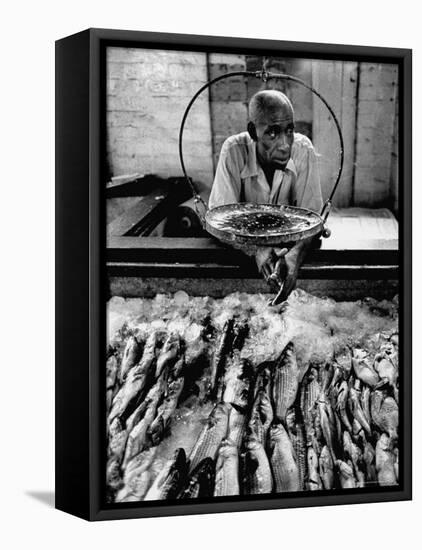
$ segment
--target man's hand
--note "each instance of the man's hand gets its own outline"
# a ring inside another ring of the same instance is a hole
[[[256,254],[256,261],[258,269],[268,283],[277,288],[281,283],[283,279],[284,265],[284,256],[289,252],[287,248],[282,248],[260,247]]]
[[[276,249],[281,251],[280,257],[282,261],[279,264],[278,268],[279,278],[280,276],[279,283],[280,287],[278,293],[272,301],[270,305],[275,306],[286,301],[291,292],[293,291],[296,286],[299,270],[311,245],[313,241],[313,237],[306,239],[299,242],[288,251],[287,249]]]
[[[284,269],[284,282],[281,282],[281,287],[276,297],[272,300],[271,305],[274,306],[286,301],[291,292],[293,291],[296,285],[300,264],[299,259],[300,255],[294,246],[290,251],[285,254],[283,259]]]

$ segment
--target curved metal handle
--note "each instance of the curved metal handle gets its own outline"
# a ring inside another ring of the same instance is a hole
[[[344,162],[344,142],[341,130],[340,125],[334,112],[328,103],[320,93],[300,79],[286,74],[272,73],[265,70],[255,72],[247,71],[237,71],[221,75],[209,81],[200,88],[191,99],[184,113],[179,133],[179,156],[183,173],[187,181],[191,188],[193,196],[195,199],[195,204],[200,203],[205,207],[205,213],[207,210],[207,206],[197,191],[192,180],[187,174],[183,157],[183,133],[187,117],[192,106],[201,93],[213,84],[221,80],[234,76],[252,76],[261,79],[264,83],[271,79],[279,79],[292,81],[300,84],[312,92],[324,103],[334,120],[338,132],[340,144],[340,164],[333,189],[324,204],[320,215],[326,221],[330,212],[332,201],[340,180]],[[204,217],[200,215],[197,208],[197,212],[203,225],[204,225]]]

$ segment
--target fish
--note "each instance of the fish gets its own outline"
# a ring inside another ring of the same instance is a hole
[[[127,481],[132,471],[137,469],[142,466],[146,468],[150,466],[155,458],[157,451],[157,447],[151,447],[142,451],[130,459],[125,466],[124,471],[124,481]]]
[[[164,400],[158,408],[156,417],[155,418],[148,429],[148,433],[153,445],[157,445],[162,439],[166,430],[169,428],[172,416],[176,409],[178,401],[184,386],[184,378],[181,377],[169,383],[166,396]]]
[[[165,340],[162,348],[158,356],[156,364],[155,376],[156,380],[162,374],[164,369],[171,366],[176,360],[178,353],[180,349],[180,338],[178,334],[174,333],[170,333]]]
[[[318,399],[321,392],[321,387],[318,381],[318,371],[314,368],[310,368],[310,369],[304,380],[302,381],[301,388],[300,401],[301,409],[305,422],[306,423],[311,421],[312,417],[312,411],[313,411]]]
[[[322,489],[322,482],[319,473],[319,461],[318,456],[315,449],[313,445],[309,445],[307,449],[307,465],[308,469],[307,488],[311,491],[318,490]]]
[[[222,400],[224,403],[233,404],[245,412],[248,407],[253,387],[253,370],[251,365],[247,359],[242,359],[239,354],[235,352],[229,363],[227,365],[224,381],[224,390]]]
[[[122,474],[119,461],[116,457],[112,456],[112,458],[108,460],[107,464],[106,473],[107,486],[114,491],[121,489],[123,485]]]
[[[151,403],[158,403],[162,398],[164,394],[165,383],[164,380],[160,380],[151,387],[147,394],[145,398],[138,406],[126,421],[126,428],[129,434],[135,426],[143,419],[148,408]]]
[[[296,491],[300,491],[300,482],[299,471],[293,447],[289,437],[282,423],[280,422],[274,422],[270,428],[269,437],[269,457],[274,480],[275,491],[278,493]]]
[[[318,402],[319,415],[321,420],[321,428],[326,444],[328,447],[334,460],[336,459],[334,448],[336,446],[337,432],[337,427],[334,416],[329,403],[325,398],[325,394],[321,392]]]
[[[370,408],[370,403],[371,391],[369,387],[365,386],[362,390],[361,395],[361,404],[364,415],[369,425],[370,425],[372,421],[371,417]]]
[[[116,355],[113,354],[108,358],[106,366],[106,403],[107,411],[109,411],[112,403],[113,398],[117,390],[116,386],[116,382],[118,382],[118,374],[119,366],[118,361]]]
[[[377,475],[375,465],[375,451],[373,447],[370,442],[366,441],[364,446],[363,455],[363,460],[365,465],[366,475],[366,481],[373,482],[377,480]]]
[[[229,413],[228,432],[228,438],[240,449],[243,439],[247,423],[247,415],[242,411],[236,407],[232,406]]]
[[[378,373],[381,380],[377,387],[387,384],[394,388],[396,386],[398,377],[398,370],[389,357],[382,353],[375,355],[374,368]]]
[[[347,412],[347,406],[349,391],[348,385],[346,381],[342,381],[339,387],[337,398],[336,410],[338,411],[341,420],[345,428],[350,432],[352,432],[352,426],[349,419]]]
[[[172,367],[170,375],[170,379],[173,380],[177,379],[183,376],[184,376],[185,362],[185,356],[186,355],[182,354]]]
[[[359,469],[355,469],[356,483],[356,487],[360,488],[364,488],[365,486],[365,475],[363,471]]]
[[[152,481],[152,475],[150,468],[154,455],[151,453],[146,453],[139,462],[138,466],[131,469],[125,473],[124,479],[125,485],[116,495],[115,502],[133,502],[142,500],[147,492]]]
[[[233,330],[233,337],[232,350],[236,350],[240,351],[243,346],[245,341],[249,334],[249,326],[247,321],[241,321],[236,323]]]
[[[365,432],[363,428],[359,422],[354,417],[352,424],[352,432],[353,438],[356,442],[360,438],[365,437]]]
[[[308,426],[307,429],[311,431],[311,436],[314,435],[314,437],[311,437],[312,444],[318,456],[321,450],[321,446],[320,442],[322,441],[323,437],[323,432],[322,430],[320,408],[317,405],[312,412],[312,430]]]
[[[254,399],[256,398],[256,394],[261,390],[265,390],[270,397],[272,394],[271,385],[271,381],[275,365],[275,361],[267,361],[260,364],[257,368],[257,372],[254,391]]]
[[[162,383],[159,381],[150,391],[146,399],[148,405],[142,418],[131,430],[128,436],[124,458],[123,465],[127,464],[129,460],[140,452],[149,444],[148,429],[150,426],[156,415],[157,408],[162,396]]]
[[[256,395],[254,403],[252,407],[251,416],[249,423],[249,428],[252,432],[262,444],[265,447],[268,431],[273,420],[273,410],[270,398],[265,389],[260,389]]]
[[[215,473],[215,462],[211,457],[207,456],[203,460],[199,462],[190,475],[187,482],[187,486],[183,489],[178,498],[182,499],[211,497],[214,491]]]
[[[113,389],[116,383],[118,376],[118,367],[119,367],[117,358],[115,354],[113,354],[107,359],[106,368],[106,389]]]
[[[344,370],[336,361],[333,366],[334,370],[328,389],[329,392],[333,390],[333,388],[343,381],[344,377]]]
[[[322,449],[319,459],[319,476],[322,482],[323,488],[327,490],[333,488],[334,484],[334,465],[331,453],[326,444]]]
[[[142,350],[142,347],[135,336],[131,335],[128,339],[124,350],[120,367],[119,376],[119,380],[121,384],[125,381],[127,374],[132,367],[136,364]]]
[[[304,425],[300,420],[296,420],[296,415],[287,413],[287,424],[289,436],[292,443],[295,456],[299,472],[299,480],[301,489],[304,489],[305,480],[307,476],[307,459],[306,438]]]
[[[264,494],[271,493],[273,484],[270,464],[267,455],[263,446],[255,436],[250,435],[245,438],[244,445],[244,449],[241,456],[242,485],[244,494]]]
[[[394,451],[395,458],[394,465],[394,470],[397,481],[399,480],[399,453],[397,447]]]
[[[397,481],[395,470],[395,456],[391,449],[391,441],[388,435],[383,432],[377,442],[375,452],[375,464],[376,466],[378,483],[383,486],[396,485]]]
[[[209,457],[215,459],[219,447],[223,439],[226,437],[228,428],[228,421],[230,409],[228,405],[223,403],[219,403],[212,410],[203,429],[200,434],[189,456],[190,464],[190,471],[192,472],[204,458]]]
[[[239,477],[239,453],[237,445],[229,439],[222,440],[222,442],[218,451],[216,466],[214,496],[231,496],[240,494]]]
[[[188,470],[186,455],[183,448],[177,448],[171,459],[168,460],[163,467],[149,489],[144,498],[145,501],[156,500],[168,500],[176,498],[179,493],[186,482]]]
[[[284,349],[274,371],[273,386],[273,399],[275,416],[281,420],[285,420],[287,411],[293,404],[296,398],[299,384],[299,372],[293,343],[289,342]]]
[[[356,487],[356,479],[355,479],[353,467],[350,461],[346,462],[337,458],[336,462],[341,488],[345,489],[354,488]]]
[[[380,381],[378,374],[372,367],[369,362],[368,358],[368,354],[363,350],[357,348],[352,350],[352,363],[353,369],[357,377],[363,382],[372,388],[374,388]]]
[[[322,390],[324,393],[328,393],[329,388],[334,375],[335,370],[334,367],[333,363],[329,362],[324,365],[324,366],[321,370],[321,374]]]
[[[145,345],[141,361],[134,368],[130,370],[123,385],[119,390],[115,396],[112,405],[108,420],[110,424],[117,416],[124,421],[130,416],[137,407],[142,399],[153,369],[153,363],[155,359],[157,339],[157,335],[154,331],[148,338]]]
[[[348,403],[353,416],[358,422],[369,436],[371,435],[371,429],[369,424],[365,417],[362,407],[360,402],[359,393],[355,388],[351,387],[349,390],[349,396]]]
[[[117,417],[111,424],[109,429],[108,446],[108,456],[113,457],[120,463],[123,457],[125,450],[128,434],[126,429],[122,425],[121,421]]]
[[[396,440],[398,436],[397,432],[398,426],[398,406],[393,397],[389,396],[385,397],[381,391],[377,390],[372,392],[371,401],[371,414],[373,422],[381,431],[385,432],[394,440]]]
[[[118,492],[115,499],[115,503],[132,502],[137,502],[142,500],[148,489],[151,483],[152,479],[152,474],[149,470],[137,472],[133,472],[133,476],[130,481],[130,486],[127,488],[125,487]]]
[[[353,441],[349,432],[344,430],[343,435],[343,446],[344,454],[345,458],[350,459],[354,468],[356,475],[361,471],[362,453],[360,449]]]
[[[233,327],[234,329],[234,319],[230,318],[225,322],[220,336],[218,340],[212,360],[211,368],[210,387],[210,393],[211,397],[216,397],[218,392],[219,380],[223,377],[225,368],[226,358],[232,344],[234,336]]]

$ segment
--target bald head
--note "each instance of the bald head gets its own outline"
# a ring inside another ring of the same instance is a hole
[[[279,91],[275,90],[264,90],[255,94],[251,99],[249,103],[249,120],[256,125],[260,124],[276,113],[281,113],[283,118],[291,120],[293,123],[294,113],[292,105],[286,95]]]
[[[249,104],[249,114],[248,131],[250,136],[256,143],[257,158],[260,165],[268,170],[285,169],[290,158],[294,139],[294,113],[292,105],[290,101],[282,92],[274,90],[267,90],[259,92],[252,97]]]

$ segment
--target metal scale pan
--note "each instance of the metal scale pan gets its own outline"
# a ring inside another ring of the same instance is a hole
[[[216,207],[206,212],[205,217],[205,226],[207,231],[219,240],[236,248],[240,248],[252,252],[254,247],[271,246],[278,246],[296,242],[300,240],[318,235],[323,231],[324,221],[320,215],[308,209],[298,207],[267,204],[239,203]]]
[[[328,217],[334,195],[340,180],[344,159],[344,144],[341,129],[335,114],[325,99],[313,88],[301,80],[289,75],[283,74],[270,73],[264,70],[256,72],[241,71],[224,74],[208,82],[198,90],[189,103],[184,114],[179,134],[179,155],[183,172],[192,190],[196,210],[204,228],[213,236],[221,241],[234,247],[242,249],[247,253],[251,253],[254,248],[262,246],[281,246],[290,245],[307,238],[320,235],[329,237],[329,233],[325,228],[325,223]],[[183,157],[183,132],[188,113],[198,96],[211,85],[222,79],[238,75],[260,78],[265,82],[270,79],[282,79],[296,82],[308,89],[320,98],[327,108],[333,118],[338,132],[340,144],[340,163],[334,186],[329,197],[325,202],[320,214],[304,208],[291,206],[283,206],[268,204],[238,203],[220,206],[208,210],[206,205],[196,190],[192,180],[187,174]]]

